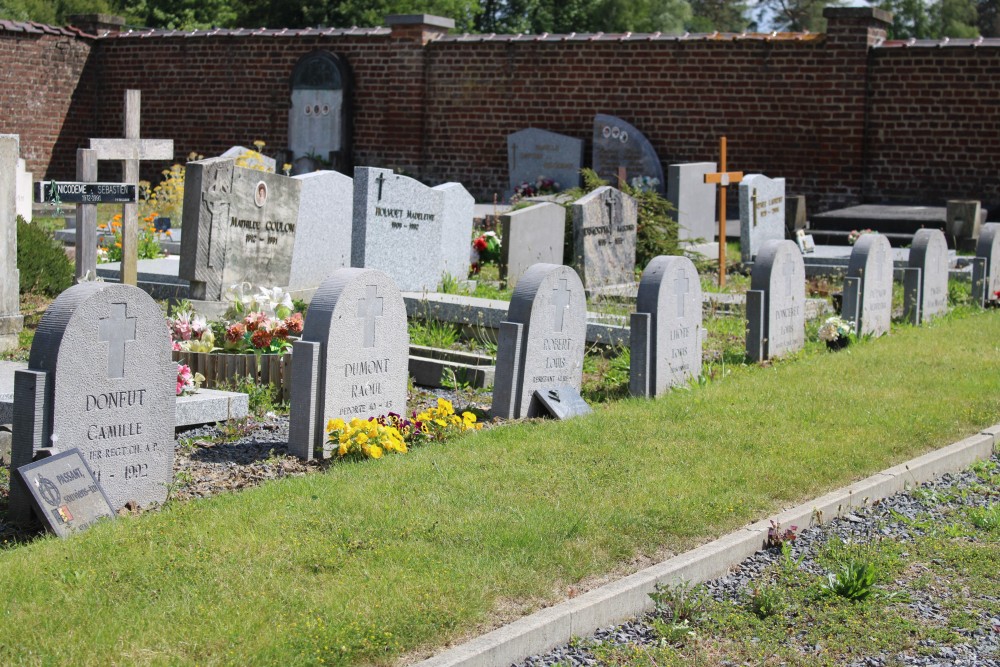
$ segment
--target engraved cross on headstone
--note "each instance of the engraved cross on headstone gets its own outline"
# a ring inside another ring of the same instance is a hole
[[[214,264],[211,249],[213,238],[217,231],[220,235],[224,235],[224,228],[225,222],[228,218],[231,193],[231,184],[228,178],[229,172],[216,166],[208,167],[213,171],[212,183],[202,194],[202,200],[210,217],[207,253],[207,264],[208,268],[214,268]]]
[[[604,202],[607,209],[608,217],[608,223],[613,233],[616,223],[616,218],[619,214],[621,207],[621,196],[615,191],[608,191]]]
[[[358,305],[357,318],[364,320],[364,337],[362,347],[369,348],[375,346],[375,330],[376,318],[383,317],[383,297],[377,297],[377,285],[368,285],[366,288],[366,297],[358,300]]]
[[[785,262],[783,272],[785,279],[785,295],[790,297],[792,294],[792,277],[794,274],[794,268],[791,262]]]
[[[689,291],[690,287],[690,281],[687,277],[686,273],[682,270],[678,270],[675,275],[674,284],[674,291],[677,303],[677,317],[682,318],[685,316],[685,298]]]
[[[751,196],[752,218],[752,226],[755,227],[758,225],[758,196],[756,188],[753,188]]]
[[[552,303],[554,310],[554,317],[558,322],[557,331],[562,333],[565,321],[565,314],[569,307],[571,298],[571,292],[568,287],[568,283],[567,279],[560,279],[559,286],[553,289],[553,298]]]
[[[381,201],[383,192],[383,187],[385,179],[384,173],[380,173],[377,179],[375,179],[378,184],[378,201]]]
[[[878,249],[875,257],[877,273],[877,280],[880,282],[884,280],[884,266],[886,254],[885,249],[883,244],[878,244]]]
[[[125,90],[125,139],[90,139],[90,148],[95,151],[97,160],[122,160],[124,174],[122,182],[138,186],[139,176],[139,162],[147,160],[173,160],[173,140],[140,139],[140,117],[141,95],[139,90]],[[122,258],[120,276],[120,283],[136,285],[137,275],[138,208],[136,202],[123,204],[122,221]]]
[[[125,353],[126,343],[136,339],[136,317],[127,318],[127,303],[111,303],[110,317],[99,319],[99,340],[108,343],[108,378],[124,378]]]

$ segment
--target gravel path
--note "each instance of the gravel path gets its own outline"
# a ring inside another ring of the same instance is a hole
[[[828,541],[836,539],[859,542],[876,537],[909,544],[927,532],[902,519],[931,518],[932,523],[944,522],[958,508],[984,507],[997,502],[1000,492],[995,486],[984,492],[982,482],[969,471],[955,475],[947,475],[923,485],[915,491],[901,493],[819,526],[800,531],[792,546],[792,557],[802,559],[800,567],[815,574],[825,575],[826,570],[816,563],[816,556]],[[965,638],[963,642],[952,646],[940,645],[929,639],[921,643],[923,655],[877,653],[850,663],[851,667],[959,665],[974,667],[1000,667],[1000,618],[980,611],[982,605],[967,604],[967,611],[978,616],[978,627],[970,629],[953,628]],[[660,640],[649,622],[651,615],[616,626],[602,629],[589,639],[558,647],[548,654],[532,656],[517,667],[537,667],[557,665],[599,665],[591,646],[653,646]],[[746,599],[746,591],[783,556],[776,550],[760,551],[737,566],[725,577],[706,582],[707,592],[717,601],[739,603]],[[908,606],[914,618],[933,624],[946,624],[941,602],[956,595],[969,596],[969,590],[956,591],[942,585],[932,589],[910,590]],[[1000,603],[1000,589],[995,594],[977,602]],[[807,656],[815,649],[811,646],[799,645],[800,655]],[[1000,457],[995,453],[991,461],[1000,464]],[[793,635],[787,640],[794,643],[799,637]],[[721,665],[736,665],[722,660]]]

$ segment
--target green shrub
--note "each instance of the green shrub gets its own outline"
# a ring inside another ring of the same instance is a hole
[[[18,215],[17,222],[17,265],[20,272],[20,290],[21,294],[33,291],[42,293],[49,296],[55,296],[72,285],[74,270],[62,248],[43,228],[27,223]]]

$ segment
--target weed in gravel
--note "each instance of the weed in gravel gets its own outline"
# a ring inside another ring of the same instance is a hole
[[[993,503],[986,507],[978,507],[967,510],[967,516],[970,523],[978,529],[993,532],[1000,532],[1000,503]]]
[[[780,589],[774,585],[765,585],[763,586],[756,586],[751,590],[748,601],[748,607],[753,614],[762,620],[770,617],[780,612],[783,606],[783,601]]]
[[[822,587],[824,591],[834,594],[854,602],[860,602],[869,597],[874,590],[876,575],[877,571],[873,563],[857,559],[851,559],[841,565],[839,571],[828,574],[828,581]]]

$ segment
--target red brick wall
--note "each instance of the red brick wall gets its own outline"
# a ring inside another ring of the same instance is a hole
[[[0,36],[9,84],[0,88],[0,131],[19,132],[37,176],[72,177],[75,149],[94,136],[121,136],[123,90],[134,87],[143,90],[142,136],[175,139],[175,158],[181,160],[191,151],[214,156],[234,144],[265,140],[267,153],[286,147],[291,72],[298,59],[315,49],[327,49],[349,62],[354,78],[354,164],[398,168],[433,184],[457,179],[482,200],[506,189],[506,135],[532,125],[586,139],[589,157],[593,115],[599,112],[621,116],[645,133],[664,162],[717,160],[718,137],[728,136],[730,169],[787,177],[789,193],[806,193],[811,212],[865,200],[942,204],[945,198],[980,198],[1000,210],[997,170],[1000,134],[1000,46],[928,48],[871,48],[885,33],[870,10],[839,10],[824,37],[804,40],[625,40],[441,39],[422,46],[421,31],[402,28],[350,35],[133,36],[97,40],[92,51],[86,40]],[[167,164],[146,166],[147,179]]]

